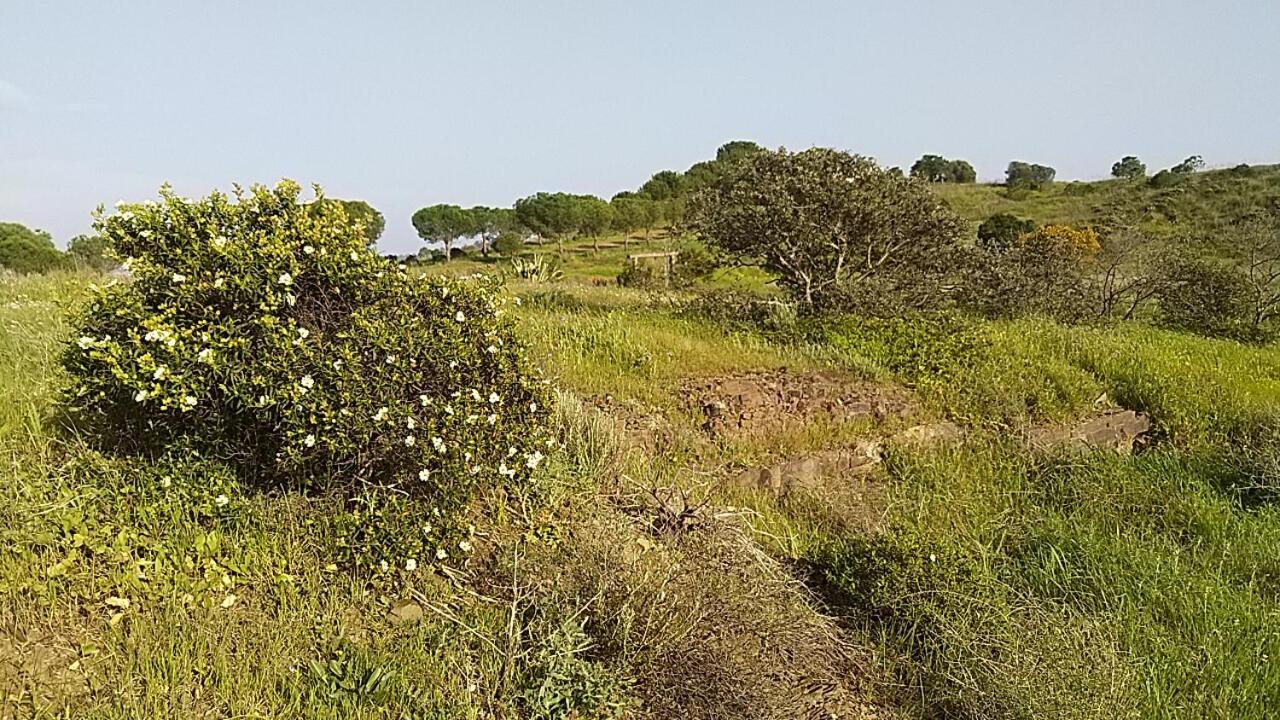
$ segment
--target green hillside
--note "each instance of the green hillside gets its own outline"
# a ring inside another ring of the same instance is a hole
[[[1210,228],[1237,218],[1250,210],[1280,202],[1280,165],[1258,165],[1172,176],[1171,185],[1161,186],[1150,178],[1085,182],[1058,182],[1041,191],[1010,191],[999,184],[935,184],[935,191],[947,200],[958,213],[976,225],[993,214],[1010,213],[1042,224],[1061,223],[1076,225],[1109,226],[1116,223],[1139,223],[1151,230],[1168,232],[1178,229]]]

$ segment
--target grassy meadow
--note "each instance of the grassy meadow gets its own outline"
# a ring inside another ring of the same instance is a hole
[[[1068,327],[1041,320],[829,321],[818,326],[781,322],[767,331],[701,315],[687,293],[645,292],[590,280],[617,271],[623,250],[573,254],[560,283],[508,282],[520,333],[560,395],[555,425],[563,447],[537,482],[520,492],[489,494],[475,504],[477,553],[449,570],[387,579],[340,570],[330,559],[336,500],[294,489],[251,490],[215,463],[116,457],[91,448],[58,410],[66,380],[58,359],[72,331],[65,318],[97,276],[78,272],[0,280],[0,599],[0,717],[441,717],[878,717],[1265,718],[1280,701],[1280,517],[1277,512],[1280,351],[1131,325]],[[767,432],[709,436],[685,383],[761,372],[787,377],[825,372],[909,396],[909,415],[848,422],[785,415]],[[825,477],[820,486],[780,495],[727,482],[736,471],[891,435],[902,426],[944,419],[966,429],[961,441],[932,448],[887,443],[884,462],[870,478]],[[1067,426],[1109,403],[1150,414],[1155,441],[1137,454],[1040,452],[1024,442],[1031,427]],[[485,269],[480,262],[454,262],[450,271]]]

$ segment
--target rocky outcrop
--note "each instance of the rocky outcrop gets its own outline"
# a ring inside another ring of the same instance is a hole
[[[770,491],[780,496],[784,496],[796,490],[815,490],[832,481],[838,482],[843,478],[867,474],[873,471],[882,461],[880,442],[867,440],[856,443],[853,447],[819,452],[767,466],[743,470],[731,479],[731,483],[740,487]]]
[[[1069,427],[1039,428],[1031,433],[1032,445],[1043,450],[1076,450],[1107,449],[1127,454],[1133,451],[1135,444],[1151,430],[1151,422],[1147,415],[1132,410],[1116,409]]]

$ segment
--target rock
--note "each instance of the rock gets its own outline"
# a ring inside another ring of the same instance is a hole
[[[960,426],[949,421],[918,425],[899,432],[890,438],[892,444],[912,447],[922,449],[928,449],[956,442],[963,437],[964,431]]]
[[[403,624],[416,622],[422,619],[423,615],[423,609],[417,603],[407,599],[403,599],[395,601],[392,606],[388,614],[388,620],[394,624]]]
[[[1073,449],[1084,450],[1097,448],[1107,449],[1126,454],[1132,452],[1136,440],[1150,431],[1151,423],[1147,415],[1130,410],[1114,410],[1067,428],[1042,428],[1032,432],[1032,444],[1042,449]]]
[[[751,468],[738,473],[730,482],[740,487],[770,491],[782,497],[795,490],[812,490],[851,475],[863,475],[874,469],[882,460],[880,442],[863,439],[850,448],[819,452],[765,467]]]

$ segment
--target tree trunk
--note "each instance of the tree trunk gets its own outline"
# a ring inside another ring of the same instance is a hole
[[[447,240],[443,242],[445,258],[445,262],[447,263],[451,262],[451,249],[452,241]]]

